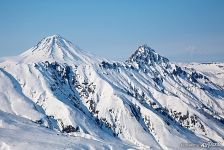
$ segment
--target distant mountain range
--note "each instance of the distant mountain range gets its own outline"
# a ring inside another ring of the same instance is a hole
[[[35,46],[18,56],[6,58],[0,62],[0,149],[22,150],[27,149],[105,149],[130,149],[177,150],[185,148],[199,149],[201,147],[215,149],[223,149],[224,143],[224,63],[212,63],[202,64],[198,63],[184,64],[176,64],[171,62],[146,45],[142,45],[125,61],[111,61],[91,55],[75,46],[67,40],[58,35],[53,35],[43,39]]]

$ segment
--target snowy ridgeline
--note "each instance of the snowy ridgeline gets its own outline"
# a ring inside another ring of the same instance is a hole
[[[96,149],[179,149],[192,146],[195,150],[201,146],[217,149],[222,149],[224,138],[224,63],[199,64],[195,63],[189,64],[178,64],[170,63],[168,59],[160,55],[146,45],[140,46],[127,61],[121,62],[105,60],[84,52],[70,42],[57,35],[42,39],[37,45],[20,55],[2,60],[0,66],[0,149]]]

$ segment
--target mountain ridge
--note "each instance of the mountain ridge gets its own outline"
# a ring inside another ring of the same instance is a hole
[[[209,142],[214,142],[219,144],[218,149],[223,147],[224,131],[223,127],[224,121],[224,114],[223,110],[224,102],[224,89],[221,81],[224,77],[219,74],[209,74],[203,70],[204,65],[200,70],[197,66],[175,64],[171,62],[146,45],[141,45],[130,57],[127,61],[120,62],[101,59],[80,50],[59,35],[54,35],[45,38],[35,46],[22,54],[13,61],[6,61],[0,62],[0,104],[1,102],[0,110],[3,115],[1,117],[0,129],[7,129],[7,131],[0,130],[0,138],[3,143],[14,149],[23,149],[24,147],[16,147],[12,145],[19,145],[12,136],[16,133],[16,129],[19,128],[20,133],[18,137],[25,133],[24,128],[29,128],[30,125],[37,126],[34,133],[42,137],[46,136],[45,132],[49,130],[51,135],[65,142],[64,135],[68,136],[69,142],[74,136],[89,142],[85,143],[81,142],[81,148],[94,149],[98,149],[99,140],[102,145],[102,149],[126,149],[130,148],[137,149],[180,149],[181,144],[188,143],[199,145]],[[7,113],[13,116],[20,125],[19,127],[14,123],[10,123]],[[219,64],[213,72],[221,73],[224,69],[224,64]],[[40,140],[31,138],[36,149],[44,146],[38,145]],[[18,117],[18,116],[26,120],[29,125],[24,125]],[[33,146],[23,139],[20,142],[27,146]],[[77,147],[77,142],[75,139],[73,147]],[[57,149],[69,148],[64,145]],[[2,136],[2,133],[8,133],[6,137]],[[45,145],[51,145],[47,140]],[[12,130],[11,134],[8,129]],[[51,149],[55,149],[54,145]],[[207,69],[212,67],[207,66]]]

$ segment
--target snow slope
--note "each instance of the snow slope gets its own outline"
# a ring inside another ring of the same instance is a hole
[[[202,64],[196,63],[191,63],[189,64],[182,64],[183,67],[186,67],[190,69],[196,70],[203,73],[204,74],[209,77],[212,81],[220,86],[224,87],[224,79],[223,81],[224,75],[224,63],[200,63]]]
[[[192,144],[205,146],[205,143],[213,142],[213,147],[210,148],[222,149],[224,145],[224,96],[223,79],[223,67],[221,70],[218,64],[209,64],[217,66],[218,69],[211,70],[214,66],[210,66],[210,71],[202,64],[193,65],[191,64],[185,64],[179,65],[170,63],[168,59],[156,53],[157,52],[146,45],[140,46],[127,61],[122,62],[105,60],[89,54],[58,35],[53,35],[43,39],[37,45],[18,56],[2,60],[0,66],[0,149],[107,149],[180,149],[183,144]],[[215,148],[214,143],[219,144]]]

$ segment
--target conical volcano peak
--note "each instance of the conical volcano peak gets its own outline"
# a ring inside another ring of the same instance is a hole
[[[127,61],[128,62],[135,62],[139,64],[153,65],[156,64],[168,63],[169,61],[168,59],[160,55],[153,49],[145,44],[144,45],[140,45],[138,48],[131,56]]]
[[[65,39],[63,37],[58,34],[53,34],[55,35],[51,35],[44,38],[42,39],[49,39],[47,40],[52,39]]]
[[[46,38],[62,38],[63,40],[63,37],[58,34],[54,34],[54,35],[47,36]]]
[[[27,51],[21,54],[23,61],[30,62],[36,61],[34,62],[36,62],[48,60],[57,61],[62,61],[60,62],[68,61],[72,61],[70,62],[77,61],[82,62],[84,59],[85,56],[86,58],[88,54],[87,54],[79,49],[78,47],[73,45],[72,43],[61,36],[59,35],[52,35],[44,38],[36,45]]]
[[[57,34],[49,36],[48,36],[43,39],[45,42],[45,40],[48,41],[56,42],[67,43],[72,44],[72,43],[63,37]]]
[[[46,47],[51,47],[55,45],[59,46],[60,47],[65,47],[72,46],[72,43],[61,36],[56,34],[56,35],[49,36],[44,38],[36,45],[36,50],[39,46],[40,48],[43,47],[41,48]]]
[[[44,39],[49,40],[57,39],[58,40],[67,40],[65,38],[58,34],[53,34],[55,35],[51,35],[44,38]]]

